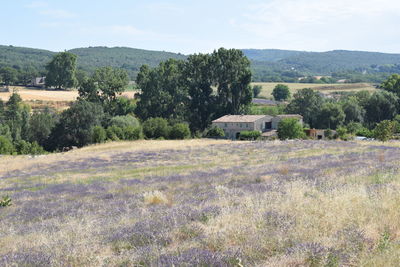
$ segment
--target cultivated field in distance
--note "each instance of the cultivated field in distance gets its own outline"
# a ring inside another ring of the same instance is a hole
[[[35,89],[26,87],[14,86],[10,86],[10,92],[0,92],[0,100],[7,101],[14,90],[20,95],[23,101],[62,101],[60,102],[69,101],[75,101],[78,96],[78,90],[66,91],[49,90]],[[129,91],[122,94],[123,95],[132,98],[135,92],[136,91]]]
[[[239,142],[197,139],[199,140],[118,142],[92,146],[70,152],[33,157],[27,156],[2,156],[0,163],[0,196],[10,195],[12,206],[0,208],[0,266],[148,266],[397,266],[399,261],[400,215],[400,143],[307,141],[263,142]]]
[[[304,88],[311,88],[315,90],[321,91],[323,93],[330,93],[338,91],[358,91],[365,90],[372,91],[376,90],[375,86],[371,84],[367,83],[340,84],[326,84],[304,83],[262,83],[256,82],[251,85],[262,85],[262,91],[260,94],[260,96],[268,98],[272,97],[271,93],[277,84],[283,84],[287,85],[290,89],[292,95],[297,91]]]

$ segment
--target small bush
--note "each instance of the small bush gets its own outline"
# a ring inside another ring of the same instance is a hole
[[[8,196],[3,197],[0,201],[0,207],[5,207],[13,205],[11,203],[11,198]]]
[[[220,128],[216,126],[212,127],[207,131],[206,136],[207,137],[213,138],[220,137],[224,137],[225,135],[224,131]]]
[[[4,154],[8,155],[13,153],[14,152],[14,148],[13,145],[9,139],[3,136],[0,136],[0,154]]]
[[[150,118],[143,123],[143,131],[146,138],[153,139],[163,138],[165,139],[169,137],[170,128],[166,119],[162,118]]]
[[[31,143],[28,142],[23,140],[22,140],[15,142],[15,145],[14,145],[16,153],[22,155],[35,155],[44,154],[45,152],[45,151],[36,141]]]
[[[128,126],[122,129],[124,134],[125,140],[138,140],[143,138],[143,135],[141,127],[136,127]]]
[[[189,126],[185,123],[176,123],[171,129],[170,134],[170,138],[173,139],[185,139],[190,138],[190,131]]]
[[[242,140],[256,140],[261,137],[261,133],[258,131],[244,131],[240,132],[240,134],[239,139]]]
[[[114,125],[109,127],[106,130],[107,139],[113,141],[124,140],[125,138],[123,129],[117,126]]]
[[[278,127],[278,136],[280,140],[293,139],[304,138],[305,134],[302,125],[300,124],[298,119],[294,118],[284,118],[279,122]]]
[[[105,142],[107,138],[107,134],[105,129],[103,127],[99,126],[95,126],[93,129],[92,139],[93,143],[103,143]]]

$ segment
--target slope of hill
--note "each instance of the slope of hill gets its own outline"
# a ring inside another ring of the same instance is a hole
[[[45,65],[51,58],[55,53],[47,50],[38,49],[21,47],[9,46],[0,45],[0,67],[4,66],[8,66],[13,67],[19,69],[29,69],[27,68],[43,69]]]
[[[162,61],[164,61],[170,58],[179,59],[186,59],[185,55],[168,52],[158,51],[152,51],[132,48],[124,47],[115,47],[111,48],[105,47],[90,47],[88,48],[79,48],[70,50],[68,51],[77,55],[78,55],[78,66],[84,70],[90,72],[99,67],[106,66],[118,67],[127,70],[131,77],[134,78],[143,64],[145,64],[154,67]]]

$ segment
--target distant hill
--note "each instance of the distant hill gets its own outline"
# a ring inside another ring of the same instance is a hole
[[[68,51],[77,55],[78,55],[78,66],[84,70],[90,72],[99,67],[108,66],[122,68],[128,71],[132,79],[134,79],[140,68],[144,64],[154,67],[161,62],[171,58],[178,59],[186,59],[185,55],[168,52],[158,51],[153,51],[123,47],[115,47],[111,48],[103,47],[90,47],[88,48],[79,48],[70,50]]]
[[[255,49],[244,49],[243,52],[249,59],[253,61],[253,70],[260,75],[262,71],[270,69],[278,69],[284,71],[294,71],[299,72],[305,75],[332,75],[332,73],[345,71],[370,72],[379,72],[379,67],[400,64],[400,54],[395,54],[372,52],[355,51],[337,50],[325,52],[308,52],[285,50],[264,49],[259,50]]]
[[[107,66],[122,68],[128,71],[131,79],[135,79],[136,75],[143,64],[149,65],[153,67],[170,58],[179,59],[186,59],[185,55],[168,52],[137,49],[124,47],[115,47],[111,48],[103,47],[91,47],[87,48],[80,48],[69,50],[69,52],[76,54],[78,57],[78,68],[91,72],[98,67]],[[50,61],[55,52],[44,50],[29,48],[9,46],[0,46],[0,66],[10,66],[19,69],[25,69],[29,67],[36,69],[39,72],[43,72],[46,64]]]
[[[271,49],[243,49],[244,54],[252,61],[253,81],[272,81],[279,82],[284,81],[289,82],[298,81],[299,77],[318,75],[327,75],[334,76],[338,79],[346,79],[357,82],[364,82],[368,81],[379,82],[390,74],[400,72],[400,54],[394,54],[371,52],[337,50],[326,52],[312,52]],[[153,67],[170,58],[179,59],[185,59],[186,55],[161,51],[154,51],[124,47],[89,47],[68,50],[78,56],[78,68],[91,72],[96,68],[103,66],[119,67],[127,70],[132,80],[136,77],[141,65],[147,64]],[[0,45],[0,66],[10,66],[28,73],[43,73],[45,65],[50,61],[55,52],[38,49]]]

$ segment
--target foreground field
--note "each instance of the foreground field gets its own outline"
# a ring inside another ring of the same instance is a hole
[[[144,141],[94,146],[66,153],[35,157],[2,157],[0,164],[0,196],[9,195],[13,201],[13,206],[0,208],[0,266],[269,266],[400,266],[400,177],[399,173],[400,143],[369,143],[309,141],[287,142],[238,142],[203,140],[183,141]]]
[[[329,93],[341,91],[359,91],[364,90],[373,91],[377,89],[371,84],[365,83],[343,84],[326,84],[304,83],[253,83],[253,85],[262,85],[262,91],[260,95],[261,96],[269,98],[272,97],[272,92],[274,88],[277,84],[283,84],[287,85],[290,89],[292,95],[297,91],[304,88],[311,88],[315,90],[321,91],[323,93]]]

